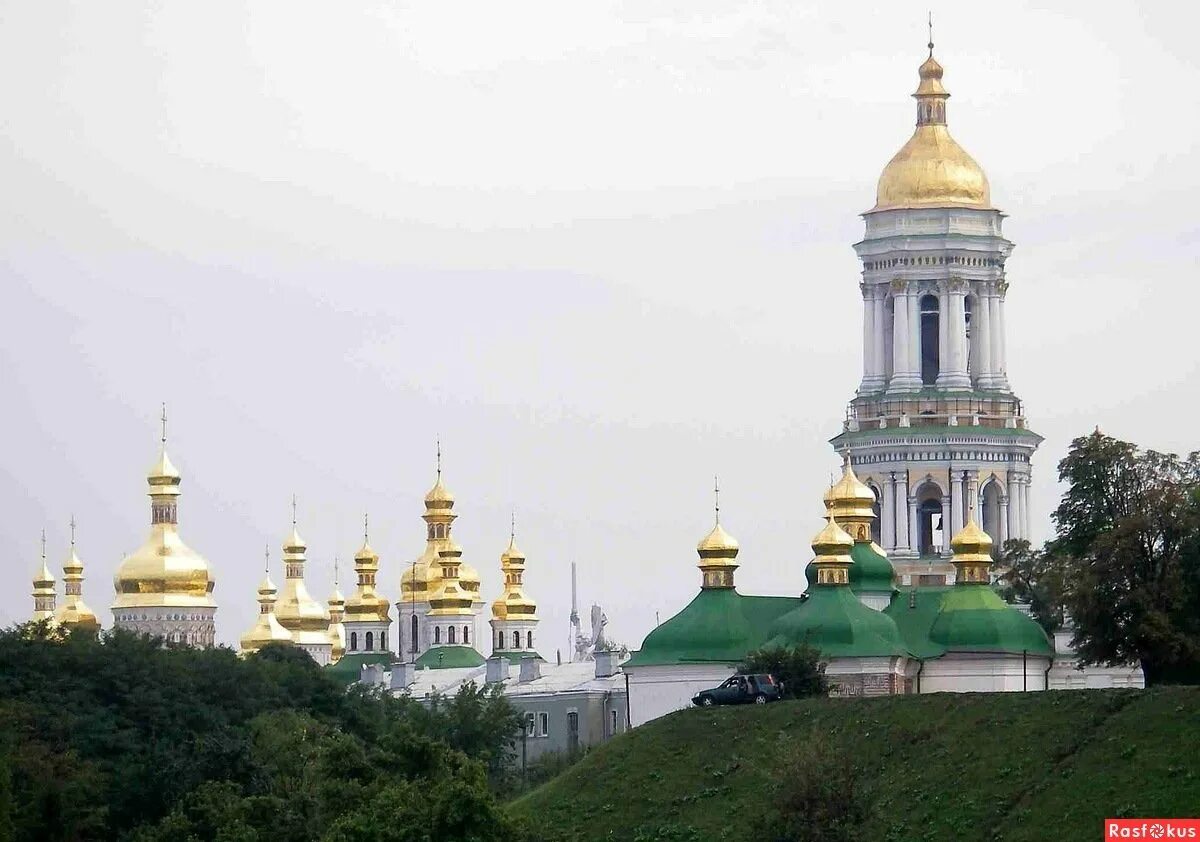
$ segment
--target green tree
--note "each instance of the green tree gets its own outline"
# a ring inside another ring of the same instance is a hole
[[[790,648],[765,648],[750,652],[738,669],[741,674],[770,673],[783,683],[784,698],[800,698],[828,694],[829,688],[825,673],[825,665],[821,662],[819,652],[806,643]]]
[[[1134,445],[1096,432],[1074,440],[1066,457],[1059,463],[1059,478],[1069,486],[1053,516],[1059,535],[1047,545],[1047,554],[1061,561],[1066,570],[1066,604],[1077,626],[1075,644],[1084,663],[1116,664],[1140,661],[1148,682],[1200,680],[1200,457],[1196,452],[1183,459],[1175,455],[1141,450]]]
[[[1063,624],[1063,607],[1066,599],[1067,567],[1062,556],[1035,548],[1025,539],[1011,539],[1006,541],[993,568],[999,575],[997,589],[1008,602],[1026,603],[1030,606],[1032,615],[1047,632],[1052,632]]]

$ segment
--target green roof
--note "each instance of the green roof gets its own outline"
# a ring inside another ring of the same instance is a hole
[[[428,650],[417,659],[416,664],[418,669],[462,668],[482,666],[486,661],[481,654],[472,647],[460,645],[452,646],[447,645],[434,647]]]
[[[886,554],[871,542],[856,542],[850,554],[854,563],[849,570],[849,581],[851,589],[856,593],[867,591],[872,592],[890,592],[894,590],[894,569]]]
[[[386,652],[382,653],[365,653],[345,655],[334,664],[324,668],[324,673],[339,683],[349,685],[359,680],[362,666],[375,664],[390,665],[394,658],[393,653]]]
[[[1042,627],[1031,618],[1007,603],[987,584],[965,584],[953,587],[942,599],[941,609],[929,632],[930,640],[950,651],[985,651],[1036,654],[1050,656],[1054,654],[1053,647]]]
[[[512,663],[519,663],[521,659],[531,658],[549,663],[546,659],[537,652],[530,652],[526,650],[493,650],[491,657],[500,657],[508,659]]]
[[[829,658],[848,657],[905,656],[909,654],[894,621],[885,614],[865,606],[848,586],[842,585],[816,585],[808,589],[806,599],[774,624],[767,646],[788,648],[801,644],[807,644],[819,650],[822,655]]]
[[[727,588],[703,588],[683,610],[651,631],[640,648],[623,666],[630,667],[692,663],[738,663],[750,652],[762,646],[769,636],[772,622],[802,602],[801,597],[746,596]]]
[[[1053,656],[1053,647],[1044,631],[1035,621],[1004,601],[986,583],[919,588],[901,591],[884,612],[893,618],[910,650],[920,658],[936,658],[948,652],[1001,652],[1013,654],[1026,653]]]

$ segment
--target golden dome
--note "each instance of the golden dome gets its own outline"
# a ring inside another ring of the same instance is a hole
[[[986,583],[990,581],[990,569],[992,561],[991,551],[993,544],[991,537],[976,524],[973,513],[969,511],[967,523],[951,542],[951,547],[953,554],[952,562],[956,570],[956,584]]]
[[[283,545],[284,553],[285,577],[284,587],[274,603],[274,613],[280,624],[290,632],[294,642],[303,645],[316,645],[328,643],[327,635],[329,623],[327,611],[308,593],[304,579],[306,559],[306,544],[300,536],[293,521],[293,529]]]
[[[343,622],[345,605],[346,601],[337,586],[335,572],[335,590],[327,602],[330,621],[328,632],[331,648],[331,664],[337,662],[346,652],[346,634]]]
[[[440,553],[439,562],[441,569],[440,581],[435,591],[430,595],[431,615],[442,616],[471,616],[474,599],[473,595],[461,586],[459,575],[461,563],[462,548],[450,538]]]
[[[344,615],[349,621],[379,622],[390,623],[390,602],[376,593],[379,556],[372,550],[364,534],[364,543],[355,555],[355,567],[358,583],[356,589],[344,603]],[[330,603],[332,617],[333,599]]]
[[[216,607],[211,595],[215,585],[207,560],[185,544],[178,534],[177,511],[180,476],[168,458],[164,447],[157,462],[148,475],[152,514],[151,534],[140,547],[121,562],[114,576],[115,598],[112,609],[140,607]]]
[[[734,573],[739,566],[735,560],[739,551],[739,545],[735,538],[725,531],[720,522],[719,487],[714,476],[714,526],[709,532],[697,545],[697,551],[700,558],[698,565],[702,573],[702,588],[720,588],[731,589],[735,587]]]
[[[816,557],[810,564],[816,569],[815,585],[849,585],[849,570],[853,563],[850,553],[854,546],[854,539],[840,527],[832,515],[827,515],[827,523],[812,540],[811,547]]]
[[[732,558],[736,556],[739,549],[738,541],[727,533],[718,522],[713,528],[697,545],[697,551],[702,558]]]
[[[439,465],[436,483],[424,497],[426,509],[421,518],[426,522],[427,542],[425,549],[415,562],[406,566],[401,575],[401,602],[428,602],[438,589],[441,576],[440,556],[442,551],[451,543],[451,528],[458,515],[452,513],[455,499],[444,484],[440,467],[440,450],[439,446]],[[473,605],[478,606],[482,605],[480,574],[472,565],[460,562],[458,566],[459,587],[471,595]]]
[[[448,490],[443,481],[439,470],[435,485],[426,493],[424,501],[428,508],[451,508],[455,501],[454,495]]]
[[[72,518],[72,537],[69,558],[63,563],[65,602],[55,613],[55,623],[61,627],[82,629],[93,634],[100,632],[100,623],[96,615],[84,601],[82,595],[83,565],[76,552],[74,540],[74,522]]]
[[[893,157],[884,169],[878,181],[875,211],[903,208],[944,207],[991,208],[990,186],[982,168],[950,135],[946,126],[946,102],[950,95],[941,84],[943,69],[933,57],[931,48],[930,55],[919,69],[920,84],[913,96],[917,99],[918,111],[917,126],[911,138]]]
[[[523,578],[526,556],[515,544],[515,535],[512,535],[506,550],[500,555],[501,567],[504,584],[504,591],[500,598],[492,603],[492,617],[499,620],[512,619],[537,621],[536,604],[523,590]]]
[[[274,613],[273,607],[276,597],[277,589],[267,574],[257,591],[260,609],[255,625],[240,638],[240,648],[243,654],[255,652],[270,643],[289,643],[293,640],[290,632],[280,623]]]
[[[33,622],[46,620],[53,623],[55,614],[56,588],[55,579],[46,562],[46,544],[45,531],[43,530],[41,538],[41,563],[40,568],[32,581],[34,588],[32,594],[34,601],[34,611],[32,617]]]
[[[825,494],[823,499],[827,509],[857,542],[869,542],[871,538],[871,525],[875,517],[874,507],[877,500],[871,488],[858,479],[846,453],[843,463],[843,476]]]

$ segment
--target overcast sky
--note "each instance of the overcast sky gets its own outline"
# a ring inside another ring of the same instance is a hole
[[[747,593],[799,593],[835,455],[829,447],[861,373],[860,268],[853,251],[881,169],[911,133],[917,67],[924,57],[926,3],[382,3],[98,3],[4,2],[0,22],[0,442],[0,625],[27,619],[42,526],[58,576],[74,512],[88,602],[109,626],[113,570],[149,531],[145,476],[157,453],[159,402],[169,404],[169,452],[182,473],[181,536],[213,564],[219,640],[233,643],[252,621],[265,544],[277,563],[295,492],[314,596],[329,596],[334,556],[352,557],[368,510],[384,595],[396,599],[401,569],[423,550],[422,497],[434,480],[434,441],[440,434],[466,560],[481,570],[486,600],[496,598],[511,509],[528,559],[527,590],[539,603],[543,655],[566,643],[570,560],[578,561],[582,604],[605,606],[612,638],[634,645],[697,592],[695,544],[712,525],[712,475],[721,475],[723,524],[742,542],[738,587]],[[946,68],[952,134],[984,166],[1016,250],[1008,265],[1008,370],[1034,429],[1047,437],[1034,461],[1033,528],[1044,539],[1059,492],[1054,471],[1071,438],[1094,428],[1171,452],[1197,448],[1197,280],[1200,90],[1192,3],[1071,4],[1059,14],[1019,2],[934,8],[936,55]]]

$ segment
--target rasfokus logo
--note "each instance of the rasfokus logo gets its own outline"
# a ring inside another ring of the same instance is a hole
[[[1138,818],[1140,819],[1104,819],[1104,839],[1172,840],[1177,839],[1193,839],[1200,840],[1200,819]]]

